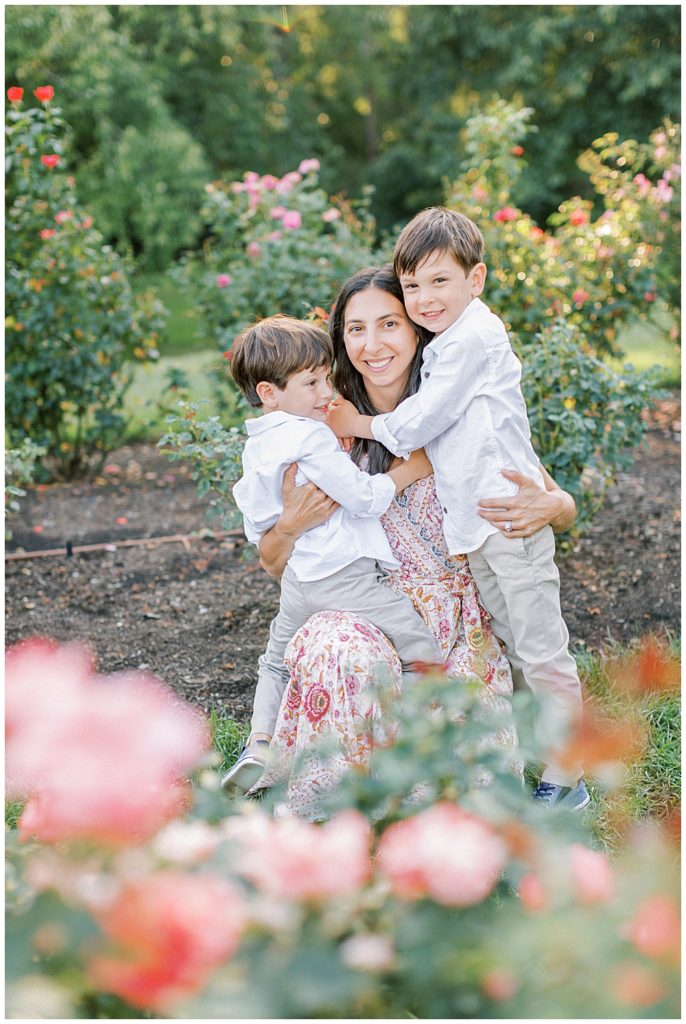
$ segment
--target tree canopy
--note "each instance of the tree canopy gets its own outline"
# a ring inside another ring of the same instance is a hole
[[[680,120],[680,8],[672,5],[427,6],[107,5],[15,6],[6,8],[6,77],[8,85],[55,84],[66,119],[73,127],[71,158],[81,194],[96,210],[114,242],[132,246],[150,266],[162,266],[182,247],[197,244],[203,185],[212,178],[241,175],[245,170],[281,175],[305,157],[320,158],[322,185],[331,193],[357,194],[366,183],[375,186],[372,207],[381,229],[390,230],[422,206],[440,199],[444,176],[454,176],[461,163],[460,132],[468,117],[496,94],[532,107],[539,131],[527,141],[529,172],[521,184],[520,205],[541,220],[565,197],[587,186],[575,163],[577,154],[608,130],[644,141],[665,116]]]

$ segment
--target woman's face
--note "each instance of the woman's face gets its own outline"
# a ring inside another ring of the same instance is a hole
[[[388,292],[372,287],[354,295],[347,304],[344,317],[344,340],[348,356],[355,369],[361,374],[370,397],[383,394],[387,396],[400,395],[408,379],[409,372],[418,344],[417,334],[400,301]]]

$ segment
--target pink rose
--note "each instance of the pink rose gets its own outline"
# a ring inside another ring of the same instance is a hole
[[[260,180],[261,185],[263,189],[268,190],[274,190],[279,180],[275,175],[268,174],[263,176]]]
[[[583,289],[577,289],[572,296],[573,302],[578,305],[584,304],[590,297],[588,292]]]
[[[670,202],[673,196],[673,189],[663,177],[656,184],[656,192],[658,197],[661,202],[666,203]]]
[[[371,834],[368,822],[358,811],[344,811],[322,826],[295,819],[274,820],[259,812],[232,818],[224,824],[224,834],[238,846],[233,862],[235,869],[265,894],[285,900],[313,900],[330,899],[357,891],[370,875],[370,849]]]
[[[243,899],[237,889],[220,878],[205,874],[190,874],[170,870],[128,882],[109,906],[95,913],[95,917],[111,944],[111,948],[90,958],[87,970],[89,980],[99,989],[114,993],[135,1006],[165,1014],[178,1002],[203,988],[212,972],[236,952],[247,917]]]
[[[284,228],[291,230],[301,228],[302,218],[300,212],[296,211],[286,211],[283,216],[282,221]]]
[[[304,159],[300,164],[297,171],[302,175],[312,172],[317,172],[320,168],[320,161],[314,158]]]
[[[282,219],[287,210],[284,206],[279,205],[270,209],[270,216],[274,219]]]
[[[576,842],[570,849],[570,865],[572,878],[578,897],[583,904],[591,904],[607,902],[613,897],[615,888],[614,877],[607,855],[599,851],[592,850]]]
[[[651,291],[646,291],[644,294],[644,301],[651,303],[656,299],[656,293]]]
[[[474,186],[472,191],[472,195],[478,202],[482,202],[488,198],[488,192],[482,185],[478,184]]]
[[[276,230],[268,234],[267,239],[268,241],[275,242],[281,239],[282,235],[281,231]]]
[[[637,187],[640,197],[646,196],[651,188],[651,183],[644,174],[640,173],[633,178],[633,184]]]
[[[680,958],[680,945],[681,929],[679,911],[673,899],[663,895],[656,895],[643,901],[639,906],[634,917],[621,932],[643,955],[653,958],[669,958],[678,963]]]
[[[60,160],[60,156],[57,154],[45,154],[40,157],[41,163],[48,168],[54,168],[59,164]]]
[[[340,218],[341,214],[339,210],[335,208],[331,207],[322,213],[321,218],[325,223],[330,223]]]
[[[86,216],[81,223],[82,228],[86,229],[90,229],[93,225],[93,218],[90,216]]]
[[[108,677],[95,676],[92,660],[86,649],[76,645],[60,647],[47,641],[33,639],[9,650],[6,664],[7,794],[29,798],[18,824],[21,838],[33,836],[46,843],[84,839],[107,844],[129,844],[149,837],[185,805],[188,793],[182,777],[201,763],[210,738],[202,717],[153,677],[140,672],[124,672]]]
[[[394,892],[403,897],[411,899],[426,896],[449,906],[468,906],[484,900],[493,889],[506,862],[506,847],[491,827],[484,821],[447,802],[441,802],[415,816],[391,825],[380,839],[378,860],[381,872],[389,878]]]
[[[519,216],[518,210],[510,206],[506,206],[494,212],[493,219],[497,222],[505,222],[517,220]]]
[[[302,175],[297,172],[289,172],[280,179],[275,187],[275,191],[280,194],[286,194],[290,192],[294,186],[302,180]]]
[[[61,225],[71,219],[73,215],[71,211],[58,211],[54,218],[57,224]]]
[[[229,274],[223,273],[218,275],[215,280],[216,286],[219,288],[224,288],[229,286],[232,282],[232,278]]]
[[[481,985],[482,990],[487,997],[495,1001],[506,1001],[512,998],[518,990],[519,985],[513,974],[508,970],[501,968],[493,968],[482,978]]]
[[[256,172],[250,171],[245,172],[243,177],[245,182],[248,184],[252,184],[257,183],[260,179],[260,175]]]
[[[260,256],[261,250],[259,243],[255,240],[251,240],[248,244],[246,248],[247,255],[252,259],[256,259]]]
[[[520,881],[518,889],[520,898],[523,905],[529,912],[537,912],[544,909],[548,902],[548,898],[542,883],[536,875],[529,874],[522,877]]]
[[[570,225],[579,226],[588,223],[589,219],[588,215],[583,209],[576,209],[571,212],[569,219]]]
[[[47,240],[52,237],[56,234],[56,229],[41,229],[40,234],[41,239]]]
[[[534,238],[538,238],[542,237],[545,233],[541,228],[535,225],[532,225],[530,231],[530,237]]]
[[[372,973],[388,970],[393,967],[395,959],[395,953],[391,939],[385,936],[370,934],[355,934],[346,940],[341,947],[341,957],[344,963],[355,970],[360,970]]]

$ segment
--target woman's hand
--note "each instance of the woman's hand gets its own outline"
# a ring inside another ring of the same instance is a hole
[[[294,463],[285,471],[282,485],[283,511],[274,526],[262,536],[259,546],[260,562],[269,575],[277,577],[281,575],[292,552],[296,540],[304,532],[327,521],[339,505],[311,482],[296,487],[295,480],[298,465]]]
[[[576,507],[572,496],[560,488],[541,466],[547,490],[542,490],[534,480],[514,470],[503,470],[502,475],[519,486],[518,494],[491,498],[482,498],[479,502],[478,514],[497,527],[507,538],[528,537],[550,524],[556,532],[563,532],[571,526],[576,515]],[[511,530],[505,529],[509,523]]]
[[[342,439],[352,437],[373,438],[370,425],[372,417],[360,414],[353,403],[338,396],[329,405],[329,411],[327,417],[327,423],[337,436]]]

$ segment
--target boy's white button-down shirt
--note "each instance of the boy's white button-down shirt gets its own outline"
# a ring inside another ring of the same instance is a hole
[[[399,564],[392,553],[379,517],[389,506],[395,495],[394,481],[386,474],[370,475],[358,469],[348,454],[341,449],[332,430],[325,423],[279,411],[245,421],[248,437],[243,454],[243,477],[234,485],[233,495],[243,516],[246,537],[251,543],[258,544],[260,537],[275,524],[283,509],[282,484],[284,472],[293,461],[298,463],[296,484],[312,482],[341,505],[326,522],[305,532],[297,539],[288,563],[300,581],[323,579],[360,558],[373,558],[387,568],[397,568]]]
[[[471,301],[458,320],[428,344],[423,354],[422,379],[418,392],[404,400],[393,412],[372,418],[373,436],[395,454],[405,457],[412,451],[423,446],[434,467],[436,490],[444,514],[444,533],[450,554],[475,552],[497,528],[477,515],[478,499],[517,493],[518,487],[500,474],[503,468],[515,469],[545,486],[537,457],[532,447],[526,408],[520,385],[522,367],[511,347],[503,322],[477,297]]]

